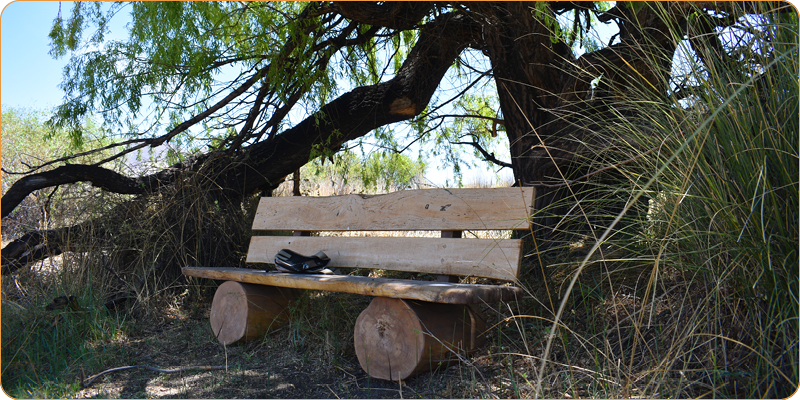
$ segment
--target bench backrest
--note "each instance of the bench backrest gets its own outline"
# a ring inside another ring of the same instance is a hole
[[[528,230],[535,192],[533,188],[493,188],[488,189],[429,189],[400,191],[382,195],[352,195],[321,197],[265,197],[260,200],[253,225],[254,231],[295,231],[296,236],[312,231],[442,231],[441,238],[415,237],[260,236],[252,236],[247,262],[272,263],[276,253],[285,247],[307,256],[323,250],[331,259],[330,267],[369,268],[448,275],[473,276],[507,280],[516,280],[522,255],[521,241],[517,239],[474,239],[460,238],[460,230]]]

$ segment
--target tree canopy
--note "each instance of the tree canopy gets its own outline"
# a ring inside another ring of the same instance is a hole
[[[630,148],[645,153],[636,142],[612,142],[599,127],[616,123],[627,112],[619,104],[633,92],[681,104],[683,89],[704,80],[703,66],[709,54],[738,67],[741,83],[764,71],[778,55],[770,43],[775,33],[758,16],[772,13],[781,18],[797,18],[784,3],[734,2],[550,2],[310,2],[76,2],[72,10],[59,12],[50,31],[52,57],[70,57],[63,73],[64,100],[49,120],[51,128],[66,130],[76,144],[85,140],[89,118],[101,120],[110,144],[30,166],[2,197],[2,218],[8,217],[23,200],[35,190],[86,181],[105,191],[153,199],[190,184],[215,201],[240,207],[252,194],[267,193],[306,163],[365,148],[382,153],[387,161],[420,141],[458,166],[460,151],[470,151],[491,163],[511,168],[517,185],[538,185],[537,208],[542,209],[572,195],[564,183],[595,174],[584,160],[597,158],[595,171],[609,166],[598,149]],[[57,231],[30,231],[3,249],[3,274],[48,255],[60,252],[57,238],[71,227]],[[179,143],[193,150],[159,171],[130,177],[109,167],[112,163],[140,150],[169,143]],[[107,40],[108,22],[120,13],[131,13],[125,40]],[[572,205],[566,204],[537,219],[537,226],[553,228]],[[592,35],[597,26],[618,27],[607,44]],[[107,156],[87,164],[77,158],[101,152]],[[674,64],[679,58],[691,65],[682,76]],[[508,149],[498,149],[500,137],[508,140]],[[47,241],[48,251],[31,253]]]

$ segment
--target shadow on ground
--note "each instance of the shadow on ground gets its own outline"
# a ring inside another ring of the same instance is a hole
[[[77,393],[77,398],[403,398],[464,397],[473,392],[476,398],[486,387],[480,384],[479,375],[493,369],[488,362],[483,373],[480,366],[458,364],[443,366],[436,371],[424,373],[401,383],[370,378],[359,366],[352,344],[335,345],[335,340],[308,340],[314,343],[323,342],[322,348],[314,348],[293,337],[293,332],[275,332],[258,341],[227,347],[218,343],[211,333],[208,319],[177,318],[150,329],[137,333],[118,343],[109,344],[105,351],[124,353],[125,364],[106,366],[110,369],[125,365],[146,365],[165,369],[182,368],[193,366],[227,366],[224,370],[206,371],[185,369],[181,372],[166,374],[140,368],[106,374],[96,380],[88,387]],[[86,378],[102,371],[85,371]],[[340,336],[353,338],[351,333]],[[475,363],[481,356],[471,358]]]

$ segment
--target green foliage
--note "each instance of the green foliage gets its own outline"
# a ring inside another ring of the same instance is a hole
[[[219,100],[218,95],[259,66],[271,65],[265,76],[277,98],[283,102],[294,92],[314,88],[323,92],[334,85],[324,69],[319,68],[319,57],[310,48],[316,44],[316,37],[308,31],[321,31],[319,17],[296,18],[309,4],[290,2],[244,4],[224,2],[118,2],[107,6],[97,2],[91,9],[77,2],[69,19],[56,18],[51,34],[53,56],[60,57],[71,54],[70,62],[65,68],[62,86],[69,100],[59,107],[52,123],[58,126],[75,126],[83,115],[95,109],[104,109],[103,117],[110,126],[126,128],[136,132],[136,125],[144,121],[159,126],[175,126],[197,110],[192,105],[207,107]],[[124,40],[104,40],[107,20],[127,7],[131,16],[129,36]],[[94,28],[99,33],[82,43],[82,33]],[[294,69],[281,68],[281,63],[294,59]]]
[[[392,152],[374,152],[363,158],[351,151],[343,151],[333,157],[333,162],[319,161],[324,159],[319,159],[307,165],[301,175],[305,177],[310,176],[316,181],[322,181],[328,179],[343,179],[342,185],[360,186],[362,192],[368,192],[398,190],[409,187],[418,182],[427,166],[420,160],[414,160],[405,155]]]
[[[76,137],[72,135],[72,131],[64,129],[54,129],[45,123],[46,113],[42,111],[10,108],[4,108],[2,115],[2,168],[2,193],[6,192],[11,185],[32,167],[57,158],[83,152],[86,147],[101,147],[108,143],[107,133],[90,118],[85,118],[81,125],[82,136]],[[99,199],[90,200],[92,191],[88,184],[35,191],[3,221],[3,234],[13,236],[29,229],[52,227],[50,223],[66,224],[79,220],[95,207],[103,208],[103,201]],[[90,155],[78,157],[72,162],[90,163],[95,162],[109,155],[107,150]],[[57,163],[44,167],[44,171],[64,164]],[[81,202],[71,201],[78,197],[83,197],[85,201]],[[121,168],[120,164],[107,166],[112,168]]]
[[[536,18],[542,21],[543,24],[551,30],[551,42],[555,43],[565,38],[562,28],[558,21],[549,10],[549,5],[545,2],[537,2],[534,6],[533,13]]]
[[[357,24],[331,14],[329,3],[266,2],[262,3],[216,2],[118,2],[110,3],[76,3],[70,12],[59,13],[50,32],[52,56],[69,58],[61,83],[67,98],[48,122],[55,128],[68,129],[75,142],[82,140],[85,115],[102,109],[103,125],[114,131],[118,138],[162,134],[221,101],[230,91],[252,78],[259,78],[258,83],[188,131],[170,140],[175,146],[188,152],[230,144],[252,109],[254,97],[263,95],[264,104],[258,124],[270,119],[270,125],[245,140],[261,140],[309,115],[346,89],[386,81],[397,73],[420,35],[417,29],[398,31]],[[443,103],[405,125],[399,124],[378,128],[362,141],[395,151],[404,151],[415,143],[433,148],[421,156],[445,156],[445,164],[453,167],[459,180],[465,154],[472,152],[482,158],[474,148],[449,143],[473,137],[487,150],[506,147],[501,140],[484,134],[492,130],[486,119],[437,119],[435,115],[455,110],[499,119],[494,88],[490,85],[470,87],[453,108],[447,104],[452,100],[434,99]],[[601,46],[584,35],[588,23],[562,25],[544,3],[537,3],[535,13],[554,31],[552,41],[580,39],[586,49]],[[470,80],[487,78],[476,71],[491,69],[483,56],[468,55],[476,59],[467,63],[468,50],[448,76],[454,87]],[[123,39],[112,39],[108,21],[120,13],[130,13],[129,32]],[[314,157],[330,156],[322,145],[312,152]],[[574,12],[575,21],[595,16]],[[182,159],[174,150],[168,155],[171,161]],[[605,10],[610,6],[601,2],[596,9]]]
[[[2,118],[2,146],[3,168],[9,171],[20,171],[31,165],[45,161],[55,156],[59,157],[82,149],[83,143],[72,138],[62,130],[60,131],[47,129],[42,122],[46,117],[45,112],[4,107]]]
[[[323,12],[318,12],[325,4],[288,2],[258,3],[206,2],[160,2],[118,3],[76,4],[69,17],[57,16],[50,34],[53,57],[69,56],[62,85],[68,99],[48,122],[56,129],[67,129],[77,143],[84,134],[82,122],[92,110],[101,109],[104,124],[121,136],[137,136],[144,131],[169,130],[212,105],[259,70],[263,69],[265,116],[284,116],[277,126],[292,124],[299,113],[287,113],[298,100],[306,110],[314,110],[340,93],[340,86],[369,85],[377,83],[397,72],[417,39],[417,31],[385,32],[382,36],[359,42],[360,37],[376,34],[376,28],[361,24],[345,27],[347,20],[333,20]],[[188,132],[170,140],[174,148],[167,153],[170,162],[179,161],[184,151],[191,153],[209,146],[215,148],[226,145],[238,132],[242,120],[250,111],[251,102],[235,102],[223,107],[213,117],[202,121],[202,133]],[[108,40],[108,19],[121,12],[130,12],[129,34],[122,40]],[[394,127],[384,127],[375,132],[374,137],[382,147],[400,148]],[[333,156],[333,151],[323,144],[312,150],[312,158]],[[355,45],[340,47],[332,45],[334,39],[355,41]],[[255,95],[257,85],[247,93]],[[88,40],[85,32],[95,32]]]
[[[62,83],[67,99],[49,121],[55,128],[68,128],[75,141],[81,141],[83,117],[96,110],[102,110],[103,124],[120,136],[139,137],[142,132],[152,134],[171,129],[214,104],[261,69],[263,76],[265,109],[262,118],[277,118],[276,125],[284,128],[352,86],[370,85],[387,80],[397,73],[418,38],[419,30],[394,31],[353,23],[327,14],[328,3],[270,2],[266,3],[199,2],[117,2],[113,3],[77,3],[69,14],[57,17],[50,33],[53,57],[70,57]],[[490,131],[485,120],[439,120],[435,115],[453,109],[499,118],[492,85],[467,89],[467,97],[458,100],[455,108],[430,108],[431,115],[423,115],[404,126],[399,124],[380,128],[364,140],[395,151],[405,150],[413,143],[435,146],[428,155],[443,155],[459,177],[465,153],[478,154],[473,147],[451,146],[451,142],[482,131],[477,139],[487,149],[505,146],[497,139],[483,134]],[[202,132],[193,131],[171,139],[177,147],[189,150],[228,144],[249,112],[259,86],[255,85],[241,97],[247,101],[232,101],[198,125]],[[567,30],[559,28],[559,22],[542,2],[535,11],[554,31],[553,41],[573,37],[587,28],[582,23]],[[459,69],[449,75],[455,84],[478,78],[477,69],[489,70],[482,56],[468,66],[465,56],[455,64]],[[122,40],[111,39],[108,22],[115,14],[130,12],[129,34]],[[600,46],[586,38],[584,46]],[[322,146],[314,155],[327,156]],[[342,39],[355,44],[340,47]],[[255,136],[258,141],[264,137],[266,130]],[[177,154],[170,154],[170,160],[181,159]]]
[[[476,142],[485,150],[495,155],[498,159],[503,160],[507,152],[508,145],[499,105],[496,98],[492,93],[495,84],[491,83],[476,91],[464,94],[454,102],[455,115],[450,115],[451,119],[439,128],[437,134],[432,137],[422,139],[423,143],[429,144],[431,156],[443,157],[445,165],[453,168],[457,182],[461,181],[461,171],[463,167],[483,167],[489,169],[484,161],[469,163],[467,160],[481,160],[485,158],[475,146],[458,144]],[[418,129],[422,130],[435,123],[440,118],[431,118],[431,121],[421,121]],[[474,157],[466,157],[467,153]]]

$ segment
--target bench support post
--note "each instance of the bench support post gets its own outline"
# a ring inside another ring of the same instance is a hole
[[[228,281],[220,285],[215,294],[211,307],[210,320],[212,331],[221,343],[227,345],[240,341],[244,341],[254,339],[289,322],[289,316],[286,308],[300,296],[301,290],[268,286],[232,281]]]
[[[485,320],[476,306],[432,303],[391,298],[377,297],[371,302],[370,306],[361,313],[356,322],[354,340],[356,354],[363,369],[374,378],[397,381],[406,379],[422,372],[435,369],[450,362],[457,362],[457,357],[451,353],[468,354],[484,344],[486,340],[482,334],[485,330]]]

